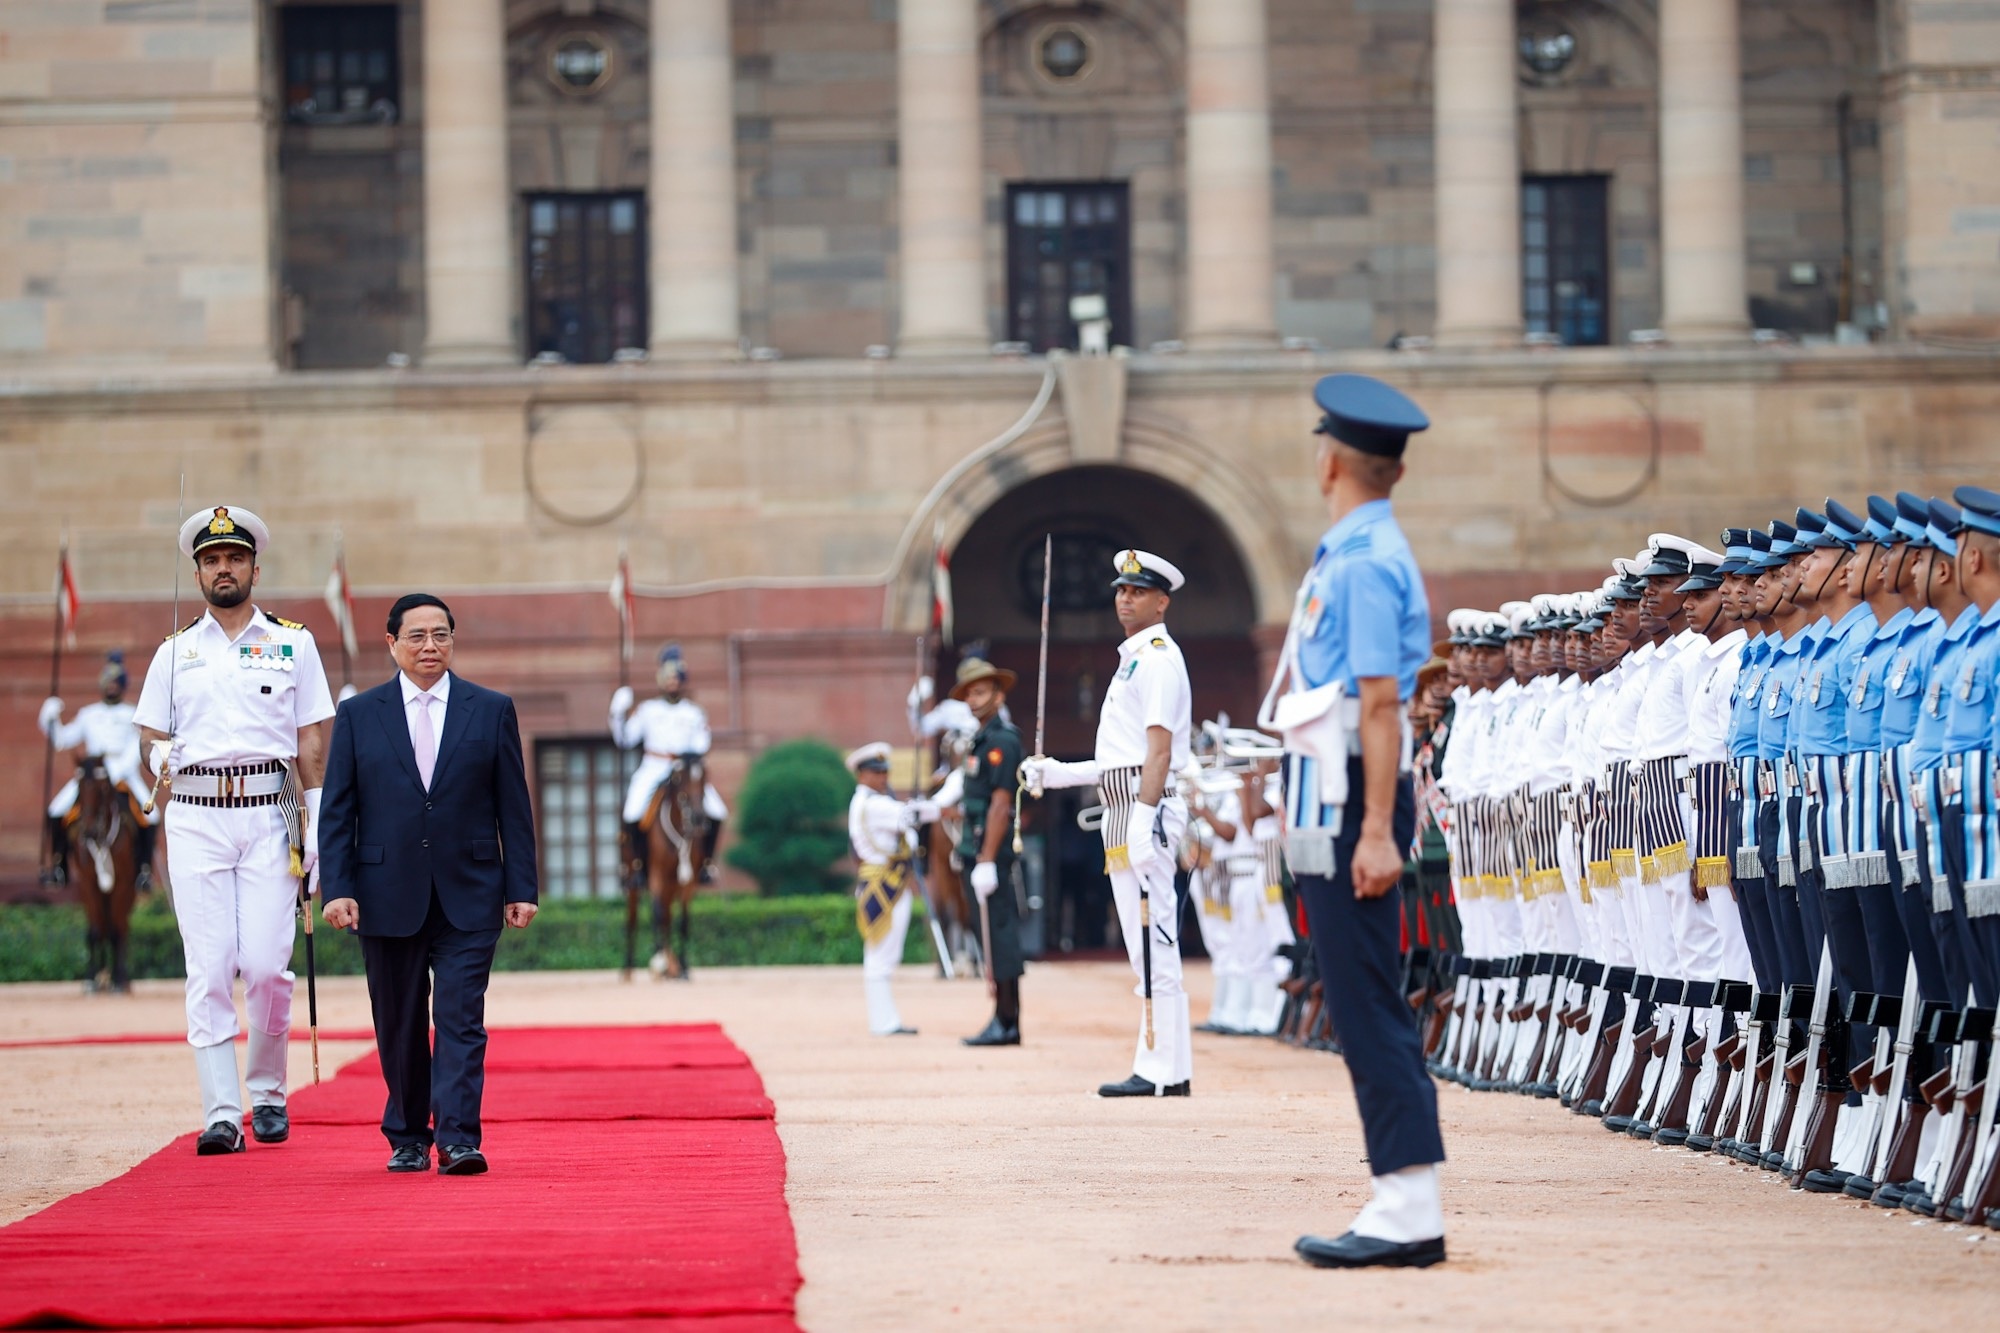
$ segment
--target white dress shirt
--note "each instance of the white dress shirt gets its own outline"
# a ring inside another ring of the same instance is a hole
[[[421,690],[405,673],[398,673],[413,751],[417,755],[421,773],[427,759],[419,751],[420,740],[418,699],[428,697],[431,753],[427,758],[429,766],[433,772],[443,732],[452,676],[447,671],[427,692]]]
[[[1094,757],[1102,770],[1143,765],[1148,754],[1148,729],[1159,725],[1171,735],[1169,773],[1179,773],[1190,759],[1191,687],[1182,653],[1162,623],[1130,635],[1119,647],[1120,664],[1108,686],[1100,713]]]
[[[1697,653],[1699,665],[1691,680],[1692,693],[1689,713],[1690,763],[1716,762],[1728,760],[1734,693],[1741,662],[1741,653],[1749,637],[1743,629],[1736,629]]]
[[[169,762],[175,770],[192,766],[236,766],[297,758],[299,730],[334,716],[334,707],[312,634],[301,626],[276,619],[253,605],[250,624],[232,641],[210,612],[159,646],[152,660],[133,717],[134,724],[172,736],[175,744]]]

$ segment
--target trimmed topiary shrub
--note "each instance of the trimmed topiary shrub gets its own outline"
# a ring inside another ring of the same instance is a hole
[[[834,866],[849,854],[846,813],[855,785],[838,751],[821,740],[803,739],[774,746],[755,759],[740,791],[732,845],[726,858],[729,864],[754,878],[765,896],[831,892],[846,888]]]

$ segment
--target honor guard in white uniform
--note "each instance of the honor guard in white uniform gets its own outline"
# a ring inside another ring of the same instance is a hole
[[[1171,781],[1190,762],[1191,689],[1183,656],[1163,623],[1171,594],[1184,584],[1182,572],[1158,555],[1128,549],[1114,557],[1116,610],[1127,636],[1100,712],[1094,759],[1071,764],[1035,755],[1021,765],[1031,795],[1051,787],[1098,785],[1105,811],[1102,828],[1109,874],[1129,957],[1145,1000],[1131,1078],[1099,1088],[1102,1096],[1186,1096],[1191,1090],[1190,1021],[1178,943],[1179,913],[1172,856],[1185,831],[1188,810]],[[1142,924],[1141,901],[1150,919]]]
[[[152,659],[134,717],[145,743],[142,763],[161,777],[161,794],[172,796],[165,820],[175,912],[185,949],[188,1038],[196,1053],[203,1103],[200,1155],[241,1152],[243,1111],[233,1042],[239,1027],[231,990],[236,976],[244,978],[249,1037],[244,1083],[251,1096],[253,1134],[262,1143],[287,1139],[286,1058],[294,977],[290,969],[300,882],[316,865],[317,812],[333,704],[313,637],[303,626],[268,614],[251,602],[259,554],[270,544],[267,525],[250,511],[219,505],[189,518],[180,531],[180,550],[192,559],[209,611],[166,641]]]
[[[106,774],[115,787],[143,798],[144,792],[140,778],[140,744],[134,722],[135,706],[124,699],[129,679],[122,651],[112,650],[98,676],[102,699],[80,707],[72,720],[62,721],[63,701],[51,695],[40,708],[39,725],[55,750],[81,748],[85,757],[104,760]],[[58,792],[47,809],[52,863],[57,870],[65,865],[68,845],[67,819],[77,800],[78,780],[73,775]],[[153,849],[160,813],[157,809],[136,827],[134,850],[141,890],[150,885]]]
[[[668,644],[661,650],[656,676],[660,694],[635,705],[631,687],[621,685],[611,698],[608,729],[620,749],[643,749],[643,758],[631,779],[621,815],[633,882],[645,884],[647,842],[641,826],[656,791],[680,762],[697,762],[711,750],[711,733],[705,710],[685,694],[688,672],[678,645]],[[707,823],[703,846],[703,882],[714,882],[715,848],[730,810],[712,784],[704,779],[703,810]]]
[[[872,1036],[915,1035],[916,1030],[903,1024],[890,987],[896,968],[901,962],[912,909],[913,856],[918,824],[935,820],[938,808],[927,801],[900,801],[888,791],[890,745],[876,741],[851,752],[844,762],[858,782],[847,813],[850,843],[857,865],[857,926],[863,938],[863,975],[869,1028]]]

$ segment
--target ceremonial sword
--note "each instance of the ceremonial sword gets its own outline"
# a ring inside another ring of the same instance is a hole
[[[171,611],[170,633],[168,637],[170,670],[169,683],[168,736],[153,745],[152,763],[155,769],[155,780],[141,809],[150,819],[163,792],[171,788],[168,765],[177,728],[174,685],[177,673],[178,651],[174,643],[180,631],[178,620],[178,600],[180,577],[180,564],[176,560]],[[178,543],[180,527],[185,524],[185,468],[180,471],[176,539]]]

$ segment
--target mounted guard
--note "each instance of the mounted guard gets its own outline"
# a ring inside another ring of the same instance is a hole
[[[64,701],[53,695],[42,704],[38,723],[56,751],[78,749],[83,760],[99,760],[113,786],[130,800],[135,812],[133,857],[137,865],[138,889],[150,888],[158,811],[149,817],[136,815],[142,796],[139,737],[133,722],[135,707],[124,700],[129,681],[123,651],[109,651],[99,675],[100,700],[81,706],[72,720],[63,723]],[[78,821],[79,777],[72,776],[47,808],[52,864],[60,868],[67,863],[71,829]]]
[[[622,749],[643,749],[643,759],[629,783],[622,814],[627,886],[645,885],[648,863],[647,830],[658,814],[658,798],[677,766],[684,766],[702,785],[701,872],[704,883],[714,882],[714,852],[730,810],[702,771],[711,745],[711,732],[704,709],[686,694],[689,676],[679,645],[670,643],[661,649],[656,676],[659,694],[634,706],[634,695],[629,686],[619,686],[610,704],[609,729],[616,744]]]

